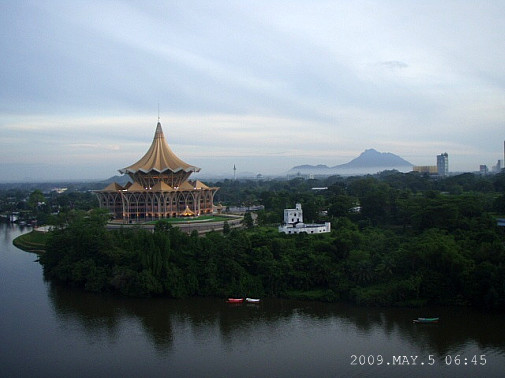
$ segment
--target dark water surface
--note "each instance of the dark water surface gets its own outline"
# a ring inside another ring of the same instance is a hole
[[[505,376],[505,345],[504,314],[483,312],[462,308],[403,309],[399,308],[363,308],[345,305],[266,299],[257,305],[230,305],[219,299],[132,299],[94,295],[49,284],[43,280],[41,267],[36,261],[36,255],[21,251],[12,245],[12,239],[29,229],[21,230],[16,226],[1,224],[0,229],[0,377],[245,377],[338,377],[361,376],[388,377],[501,377]],[[442,319],[438,325],[421,325],[411,323],[415,317],[437,315]],[[411,356],[417,356],[414,366]]]

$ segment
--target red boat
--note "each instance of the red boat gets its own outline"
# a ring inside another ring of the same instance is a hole
[[[227,301],[227,303],[242,303],[244,300],[244,298],[228,298]]]

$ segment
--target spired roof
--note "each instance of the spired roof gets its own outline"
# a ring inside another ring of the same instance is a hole
[[[194,186],[195,189],[208,189],[210,188],[199,180],[195,180],[197,181],[190,181],[190,184]]]
[[[154,191],[163,191],[167,192],[169,191],[173,191],[173,189],[167,184],[162,181],[161,181],[157,183],[152,187],[153,192]]]
[[[182,183],[181,184],[178,189],[179,190],[186,190],[191,191],[195,188],[188,182],[186,181]]]
[[[126,189],[130,192],[134,192],[145,191],[145,188],[141,187],[143,186],[136,182],[135,182]]]
[[[140,171],[144,173],[155,171],[161,173],[168,171],[175,172],[181,171],[188,172],[196,172],[200,171],[200,168],[191,165],[181,160],[175,155],[166,142],[160,122],[158,122],[152,144],[146,154],[138,161],[134,164],[120,170],[118,171],[123,174],[128,173],[134,174]]]
[[[181,215],[184,216],[193,216],[196,214],[191,210],[190,209],[188,205],[186,205],[186,207],[184,211]]]
[[[114,192],[119,191],[124,189],[122,186],[114,182],[110,184],[107,187],[102,190],[104,192]]]

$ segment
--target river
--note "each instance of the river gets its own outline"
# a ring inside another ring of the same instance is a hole
[[[4,377],[333,377],[365,376],[382,377],[424,377],[433,376],[456,377],[505,377],[505,331],[503,325],[504,314],[478,311],[474,309],[433,307],[422,309],[398,308],[366,308],[340,304],[330,304],[265,298],[260,304],[227,304],[223,299],[199,298],[179,300],[158,298],[154,299],[136,299],[97,295],[54,285],[45,281],[36,255],[21,251],[12,245],[12,239],[29,229],[20,230],[16,225],[0,224],[0,375]],[[439,324],[413,324],[414,317],[440,315]]]

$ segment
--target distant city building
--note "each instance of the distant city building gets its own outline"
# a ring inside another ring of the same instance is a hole
[[[480,165],[480,170],[479,168],[480,175],[487,175],[489,172],[487,165]]]
[[[119,171],[120,173],[129,175],[133,182],[128,182],[124,187],[117,183],[112,183],[102,190],[95,191],[99,201],[100,207],[108,209],[115,219],[121,220],[125,223],[133,223],[172,217],[196,216],[213,213],[213,201],[215,193],[219,188],[215,187],[209,187],[198,180],[189,180],[191,173],[200,171],[200,168],[188,164],[177,157],[172,151],[166,142],[160,122],[158,122],[152,144],[146,153],[139,161]]]
[[[414,172],[422,173],[426,173],[431,175],[435,175],[438,173],[438,169],[437,166],[414,166],[413,169]]]
[[[264,205],[252,205],[250,206],[232,206],[226,207],[225,212],[228,213],[242,214],[248,212],[252,212],[257,211],[264,210]]]
[[[505,167],[505,140],[504,143],[503,160],[498,160],[496,165],[492,167],[492,172],[495,173],[500,173]]]
[[[448,155],[447,153],[443,153],[439,155],[437,155],[437,172],[439,176],[447,176],[449,171],[448,166]]]
[[[284,209],[284,222],[279,228],[279,232],[287,234],[294,234],[305,233],[309,234],[322,233],[327,233],[331,231],[331,223],[327,222],[323,224],[305,224],[303,221],[303,213],[302,209],[301,204],[297,203],[294,209]]]
[[[443,153],[437,156],[437,166],[414,166],[413,171],[415,172],[432,175],[437,175],[443,177],[448,175],[448,153]]]
[[[496,165],[492,167],[492,171],[495,173],[499,173],[503,167],[502,161],[500,160],[498,160]]]

